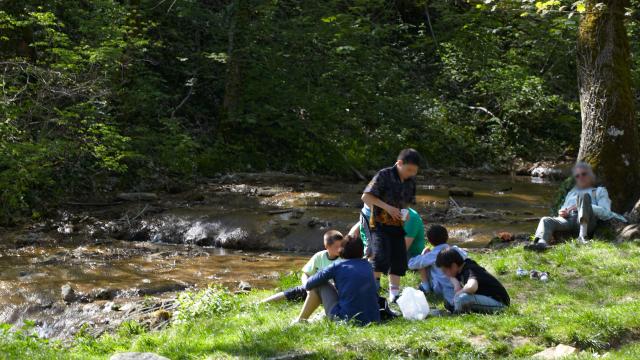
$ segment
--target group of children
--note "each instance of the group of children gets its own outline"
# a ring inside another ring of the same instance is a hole
[[[359,222],[353,226],[346,237],[334,229],[324,234],[324,250],[316,253],[302,269],[302,285],[272,296],[264,301],[304,299],[304,304],[296,322],[306,321],[321,304],[328,318],[340,320],[352,320],[362,325],[381,320],[381,304],[379,300],[380,280],[383,273],[389,276],[389,302],[395,302],[400,293],[400,278],[410,269],[420,272],[421,282],[417,288],[426,293],[433,293],[443,298],[445,306],[452,313],[475,312],[496,312],[510,305],[509,294],[498,280],[469,257],[465,251],[455,246],[448,245],[448,230],[440,225],[431,225],[426,233],[426,239],[432,247],[426,248],[424,226],[420,215],[409,206],[415,203],[416,189],[415,179],[421,162],[420,154],[412,149],[405,149],[400,153],[394,166],[380,170],[365,189],[362,198],[364,203]]]

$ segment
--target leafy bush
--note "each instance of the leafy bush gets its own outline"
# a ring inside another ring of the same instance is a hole
[[[201,317],[209,317],[213,315],[220,315],[231,311],[239,307],[239,298],[224,288],[217,286],[211,286],[206,289],[195,292],[183,292],[179,294],[178,299],[179,306],[173,316],[174,321],[179,322],[186,322]]]

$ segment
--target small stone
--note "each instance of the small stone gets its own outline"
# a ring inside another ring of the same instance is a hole
[[[75,290],[73,288],[70,284],[66,284],[61,287],[61,295],[64,302],[69,303],[73,302],[76,298]]]
[[[163,356],[158,355],[154,353],[144,352],[146,353],[138,352],[126,352],[124,353],[118,353],[111,356],[109,360],[171,360]]]
[[[238,289],[242,291],[250,291],[252,288],[250,284],[248,282],[244,281],[240,281],[239,286],[238,284]]]
[[[577,353],[578,349],[574,348],[574,347],[562,344],[558,344],[557,346],[548,348],[540,352],[533,355],[534,358],[551,360],[556,359],[560,359]]]
[[[451,187],[448,192],[450,196],[473,197],[474,193],[471,189],[462,187]]]

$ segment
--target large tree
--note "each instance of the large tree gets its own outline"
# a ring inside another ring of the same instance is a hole
[[[592,164],[611,195],[614,209],[618,211],[626,211],[635,203],[640,195],[640,150],[631,81],[631,62],[629,42],[625,24],[625,10],[631,3],[627,0],[586,0],[579,27],[577,57],[582,123],[582,129],[579,158]]]

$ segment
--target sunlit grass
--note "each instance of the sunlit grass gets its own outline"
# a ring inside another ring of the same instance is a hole
[[[283,303],[256,305],[257,301],[273,292],[259,291],[232,297],[232,306],[215,308],[205,316],[189,319],[186,323],[176,324],[162,331],[138,334],[139,330],[136,326],[123,327],[116,333],[96,339],[81,336],[66,346],[20,335],[0,335],[0,358],[59,359],[76,358],[80,359],[107,358],[117,351],[152,351],[174,359],[261,358],[294,352],[307,353],[309,358],[379,359],[400,358],[479,358],[483,359],[528,357],[547,347],[562,343],[577,347],[582,350],[579,358],[590,358],[607,353],[616,358],[640,358],[640,347],[636,343],[640,336],[640,247],[634,244],[615,245],[602,242],[595,242],[584,247],[569,243],[558,246],[544,254],[526,252],[519,248],[471,253],[472,257],[498,276],[511,294],[513,306],[500,315],[470,315],[428,318],[424,321],[414,322],[398,319],[385,324],[363,327],[320,321],[309,324],[291,325],[301,304]],[[548,271],[551,279],[546,283],[515,275],[517,267]],[[404,286],[416,286],[418,277],[413,274],[404,278]],[[296,282],[295,275],[283,277],[282,286],[288,286]],[[432,306],[443,306],[430,298]]]

